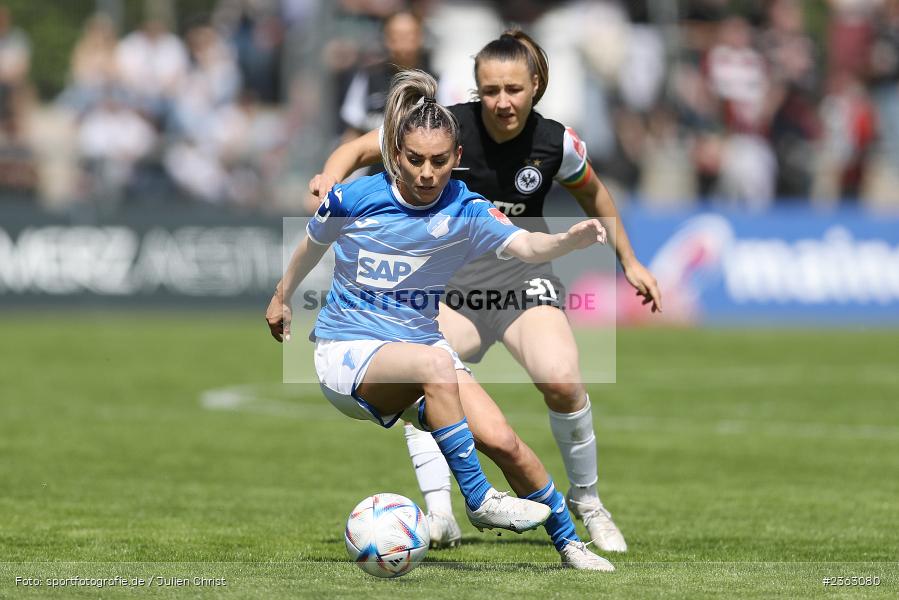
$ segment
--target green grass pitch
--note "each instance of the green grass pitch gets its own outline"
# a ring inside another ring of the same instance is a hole
[[[611,556],[616,573],[578,573],[558,568],[558,557],[542,530],[520,536],[481,534],[466,523],[458,494],[453,495],[465,536],[462,548],[430,553],[420,568],[400,580],[375,580],[348,562],[341,537],[345,517],[357,501],[380,490],[401,493],[420,501],[400,428],[389,431],[341,417],[321,396],[316,385],[280,386],[281,355],[258,313],[179,314],[6,313],[0,327],[0,598],[505,598],[888,598],[899,593],[899,331],[622,330],[617,337],[617,384],[590,386],[598,434],[601,494],[631,546],[626,556]],[[542,403],[532,385],[487,385],[523,439],[535,449],[563,490],[568,486]],[[48,579],[117,577],[151,580],[145,587],[47,587]],[[879,577],[880,586],[852,587],[822,586],[823,577]],[[224,579],[226,586],[198,585],[193,578]],[[40,579],[41,587],[17,584],[16,577]],[[582,360],[590,361],[590,340],[582,339]],[[498,485],[506,483],[491,464],[487,474]]]

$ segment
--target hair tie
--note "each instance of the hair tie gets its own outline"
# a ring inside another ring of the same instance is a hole
[[[433,97],[423,97],[423,100],[422,98],[424,104],[436,104],[436,99]]]

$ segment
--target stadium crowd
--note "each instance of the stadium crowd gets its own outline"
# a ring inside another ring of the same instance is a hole
[[[139,28],[122,32],[112,16],[101,12],[87,19],[71,52],[67,85],[57,96],[39,99],[29,84],[31,61],[39,54],[11,11],[0,6],[0,187],[32,192],[48,206],[62,208],[93,203],[112,209],[124,202],[168,198],[275,211],[301,205],[306,182],[337,142],[371,127],[377,120],[370,107],[396,64],[423,67],[440,79],[442,103],[462,102],[472,95],[471,56],[508,23],[519,24],[542,44],[552,60],[551,85],[537,110],[574,128],[588,144],[594,166],[619,199],[669,206],[705,202],[760,210],[779,202],[899,204],[899,0],[830,0],[816,8],[799,0],[733,1],[580,0],[571,2],[432,0],[219,0],[202,16],[147,11]],[[404,10],[407,18],[382,27],[386,19]]]

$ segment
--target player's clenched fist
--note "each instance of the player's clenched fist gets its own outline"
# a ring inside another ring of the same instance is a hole
[[[271,334],[277,342],[290,341],[290,325],[292,316],[292,312],[290,306],[284,302],[278,294],[275,294],[272,299],[267,309],[265,318],[270,329]]]
[[[327,173],[318,173],[310,181],[308,185],[309,191],[311,194],[319,198],[323,198],[339,180]]]

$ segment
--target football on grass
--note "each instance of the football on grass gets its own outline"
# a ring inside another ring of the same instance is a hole
[[[426,555],[430,540],[427,520],[419,507],[411,500],[401,495],[389,493],[379,493],[366,498],[356,505],[348,518],[345,530],[345,542],[349,556],[363,571],[377,577],[390,578],[402,576],[414,569]]]

